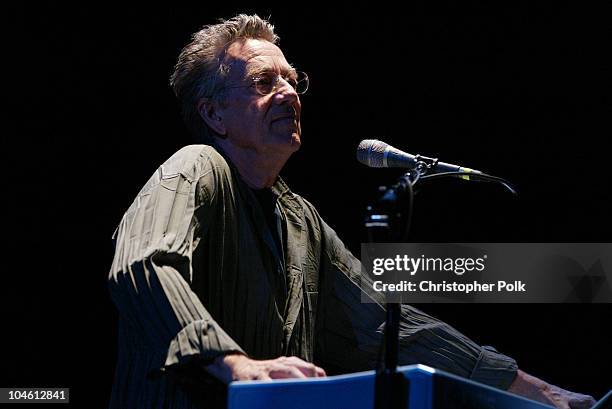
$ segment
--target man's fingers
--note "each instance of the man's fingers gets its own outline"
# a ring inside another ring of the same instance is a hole
[[[291,374],[294,375],[291,377],[298,378],[305,378],[308,376],[302,372],[299,368],[294,367],[290,367]]]
[[[286,357],[284,356],[279,358],[278,359],[278,360],[285,364],[296,366],[298,366],[307,364],[309,363],[295,356]]]
[[[296,357],[281,357],[271,360],[259,361],[250,359],[246,357],[226,357],[223,362],[228,366],[231,373],[231,379],[236,380],[264,380],[294,378],[302,378],[326,376],[325,371],[311,363],[302,360]]]
[[[595,405],[596,403],[595,399],[591,396],[587,395],[583,395],[577,394],[578,395],[575,400],[570,400],[570,405],[569,405],[571,409],[588,409]]]
[[[302,363],[304,364],[294,366],[297,368],[307,377],[315,377],[317,376],[316,372],[316,368],[315,365],[308,363]]]
[[[294,356],[290,357],[282,357],[283,363],[293,366],[299,369],[305,376],[310,377],[317,377],[326,376],[325,371],[321,368],[311,363]]]
[[[296,367],[284,364],[276,364],[269,372],[269,374],[272,379],[297,378],[306,378],[306,375]]]
[[[326,376],[326,375],[325,371],[321,368],[313,364],[309,363],[305,363],[302,365],[297,367],[308,377],[322,377]]]

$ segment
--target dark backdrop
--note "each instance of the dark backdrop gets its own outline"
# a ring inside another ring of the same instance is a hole
[[[179,116],[178,108],[167,82],[179,50],[202,25],[241,12],[256,12],[275,24],[288,60],[311,75],[311,89],[303,99],[303,147],[282,172],[294,191],[309,199],[352,250],[358,254],[364,210],[375,194],[377,185],[393,183],[399,171],[368,169],[354,161],[355,149],[360,139],[377,137],[410,152],[435,156],[507,178],[517,185],[521,197],[517,201],[493,185],[444,182],[430,185],[416,196],[412,241],[506,242],[611,242],[611,180],[608,168],[610,128],[610,10],[555,2],[492,7],[475,3],[429,10],[414,6],[402,9],[385,5],[320,7],[306,2],[264,7],[212,6],[203,4],[196,6],[30,6],[9,10],[10,29],[4,50],[6,97],[10,107],[3,137],[5,224],[3,238],[4,352],[0,386],[69,386],[75,406],[102,407],[107,404],[116,353],[116,313],[105,287],[113,252],[110,237],[124,212],[155,168],[180,147],[191,142]],[[516,358],[523,369],[555,384],[599,397],[611,386],[610,324],[612,316],[610,305],[421,305],[423,309],[446,320],[483,345],[487,343]]]

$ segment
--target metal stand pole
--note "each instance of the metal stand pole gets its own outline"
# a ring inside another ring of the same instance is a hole
[[[368,208],[369,213],[365,224],[370,242],[394,242],[401,241],[409,229],[412,205],[412,185],[420,175],[418,171],[414,174],[409,172],[402,176],[397,184],[387,189],[377,204]],[[377,371],[375,385],[375,409],[407,409],[409,388],[408,381],[402,374],[397,372],[399,353],[399,327],[401,315],[401,307],[399,303],[386,303],[386,318],[384,336],[384,357],[383,364]]]

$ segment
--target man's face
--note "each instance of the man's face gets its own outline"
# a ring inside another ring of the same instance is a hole
[[[286,60],[282,52],[276,45],[264,40],[249,39],[244,42],[235,42],[226,50],[231,69],[227,80],[226,103],[219,112],[222,117],[229,142],[238,147],[264,153],[293,153],[299,149],[301,142],[300,116],[301,106],[299,98],[293,87],[283,79],[280,80],[275,91],[267,95],[260,95],[254,87],[248,87],[252,82],[251,77],[266,73],[275,73],[285,78],[295,75],[295,71]],[[241,84],[247,86],[241,87],[232,87]]]

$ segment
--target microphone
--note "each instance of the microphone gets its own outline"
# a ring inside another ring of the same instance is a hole
[[[357,151],[357,160],[361,163],[367,166],[377,168],[405,168],[431,174],[437,173],[454,172],[465,172],[483,174],[483,172],[469,168],[438,161],[438,159],[426,157],[421,155],[414,155],[407,153],[395,148],[384,142],[373,139],[368,139],[360,142]]]

